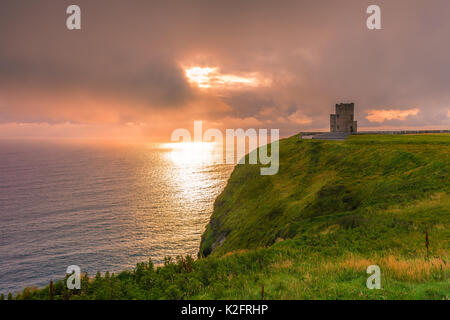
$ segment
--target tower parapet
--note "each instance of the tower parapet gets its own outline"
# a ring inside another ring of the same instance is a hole
[[[335,106],[336,113],[330,115],[330,132],[357,133],[357,121],[354,120],[354,103],[340,103]]]

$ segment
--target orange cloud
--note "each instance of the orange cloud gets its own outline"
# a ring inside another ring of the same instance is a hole
[[[23,123],[11,122],[9,123],[0,123],[0,139],[19,139],[23,138],[30,139],[58,139],[95,140],[99,139],[106,140],[122,140],[137,141],[144,137],[145,131],[147,124],[143,123],[131,124],[79,124],[67,122],[54,124],[45,122],[39,123],[35,122],[29,123]]]
[[[237,128],[258,128],[264,125],[261,121],[254,117],[250,117],[242,118],[227,116],[222,119],[222,120],[215,123],[216,124],[223,128],[230,128],[228,129]]]
[[[303,114],[302,110],[297,110],[293,113],[286,115],[286,111],[283,110],[283,108],[267,107],[259,111],[259,115],[266,120],[264,121],[268,124],[276,123],[281,124],[285,124],[304,125],[312,123],[312,118]]]
[[[292,114],[287,118],[288,120],[289,121],[296,124],[301,124],[303,125],[312,123],[312,119],[309,117],[303,114],[302,114],[300,110],[297,110],[296,112]]]
[[[387,120],[404,120],[409,116],[414,116],[418,114],[420,110],[417,108],[412,109],[401,110],[397,109],[384,110],[386,109],[378,110],[369,110],[367,115],[366,118],[370,122],[374,122],[381,123]]]

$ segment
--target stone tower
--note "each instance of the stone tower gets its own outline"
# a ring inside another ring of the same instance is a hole
[[[336,105],[336,113],[330,115],[330,132],[334,132],[355,133],[357,132],[357,121],[354,121],[354,103],[341,103]]]

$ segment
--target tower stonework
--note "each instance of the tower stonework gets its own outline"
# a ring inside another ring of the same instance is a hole
[[[341,103],[336,105],[336,113],[330,115],[330,132],[334,132],[355,133],[357,132],[357,121],[354,121],[354,103]]]

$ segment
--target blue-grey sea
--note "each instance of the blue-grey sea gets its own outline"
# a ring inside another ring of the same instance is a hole
[[[232,170],[232,165],[218,164],[212,161],[214,152],[210,146],[158,144],[142,144],[68,143],[45,141],[17,141],[0,141],[0,293],[17,292],[28,286],[45,286],[51,279],[56,280],[64,277],[68,265],[78,265],[82,271],[94,276],[95,272],[114,272],[133,268],[137,262],[146,261],[150,258],[157,264],[162,262],[165,256],[189,255],[196,256],[201,236],[212,212],[214,199],[223,189]]]

